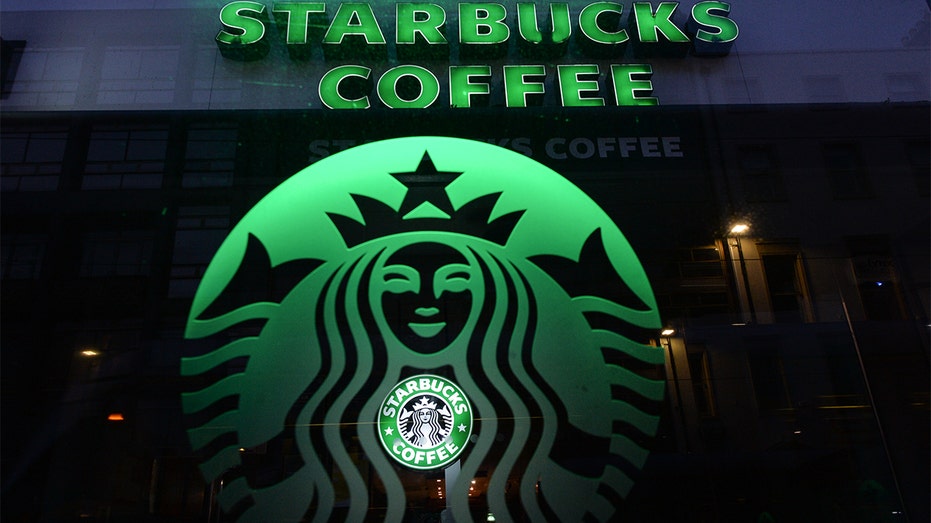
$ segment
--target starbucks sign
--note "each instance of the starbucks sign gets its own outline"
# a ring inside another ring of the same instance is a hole
[[[327,519],[403,521],[419,490],[406,487],[412,472],[459,464],[459,477],[445,485],[446,502],[455,520],[470,521],[470,480],[487,476],[484,500],[498,519],[606,521],[633,486],[657,429],[665,382],[660,378],[665,352],[651,342],[661,325],[650,284],[632,248],[610,218],[587,195],[556,172],[519,153],[484,143],[452,138],[421,136],[373,142],[326,157],[285,181],[248,211],[218,250],[195,295],[185,333],[190,342],[180,372],[191,379],[191,390],[182,397],[192,448],[205,457],[200,469],[208,480],[224,486],[216,498],[229,519],[266,522]],[[384,489],[377,516],[370,512],[374,485]]]
[[[472,429],[472,410],[464,393],[450,381],[434,375],[418,375],[405,380],[394,386],[381,406],[378,426],[380,439],[389,455],[397,461],[412,468],[426,470],[445,467],[457,458],[467,443]]]

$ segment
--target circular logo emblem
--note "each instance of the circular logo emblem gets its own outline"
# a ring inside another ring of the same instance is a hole
[[[378,425],[380,441],[390,456],[403,465],[420,470],[443,468],[458,458],[469,438],[472,430],[472,409],[466,397],[459,387],[446,378],[426,374],[411,377],[395,385],[386,397],[380,408]]]
[[[662,324],[646,274],[617,225],[589,196],[557,173],[524,155],[485,143],[449,138],[420,136],[374,142],[327,157],[296,174],[262,199],[232,230],[207,268],[193,301],[184,336],[190,340],[179,370],[193,381],[182,399],[191,447],[205,457],[201,469],[208,480],[225,482],[216,500],[231,521],[365,520],[374,499],[385,499],[383,522],[404,522],[424,492],[413,486],[410,470],[438,469],[459,460],[461,478],[489,475],[482,502],[501,520],[607,521],[613,515],[612,503],[627,496],[645,460],[662,411],[664,350],[650,343]],[[446,493],[454,520],[471,521],[469,482],[458,481]],[[284,460],[271,449],[293,448],[299,460]]]

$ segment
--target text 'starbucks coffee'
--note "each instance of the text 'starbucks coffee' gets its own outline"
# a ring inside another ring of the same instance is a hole
[[[449,380],[434,375],[418,375],[405,380],[394,386],[385,398],[380,409],[378,424],[380,441],[393,459],[409,467],[424,470],[445,467],[457,458],[467,443],[472,429],[472,409],[466,397],[460,389]]]

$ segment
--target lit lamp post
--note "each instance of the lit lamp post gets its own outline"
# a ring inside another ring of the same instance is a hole
[[[669,327],[664,327],[660,334],[661,343],[668,352],[668,360],[672,382],[673,382],[674,402],[673,408],[678,412],[679,421],[681,425],[681,432],[686,453],[691,451],[688,434],[688,427],[682,403],[682,397],[672,343],[671,337],[676,333],[676,329]]]
[[[741,242],[741,235],[749,231],[750,227],[745,223],[737,223],[732,226],[729,233],[735,238],[738,256],[738,259],[742,277],[745,296],[750,319],[750,323],[756,323],[757,320],[753,300],[751,295],[749,277],[743,252]]]

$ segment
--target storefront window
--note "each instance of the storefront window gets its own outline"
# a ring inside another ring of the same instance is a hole
[[[528,521],[848,521],[915,522],[931,520],[929,324],[931,315],[931,148],[931,9],[922,0],[844,5],[737,1],[496,3],[3,1],[0,19],[0,340],[3,521],[41,522]]]

